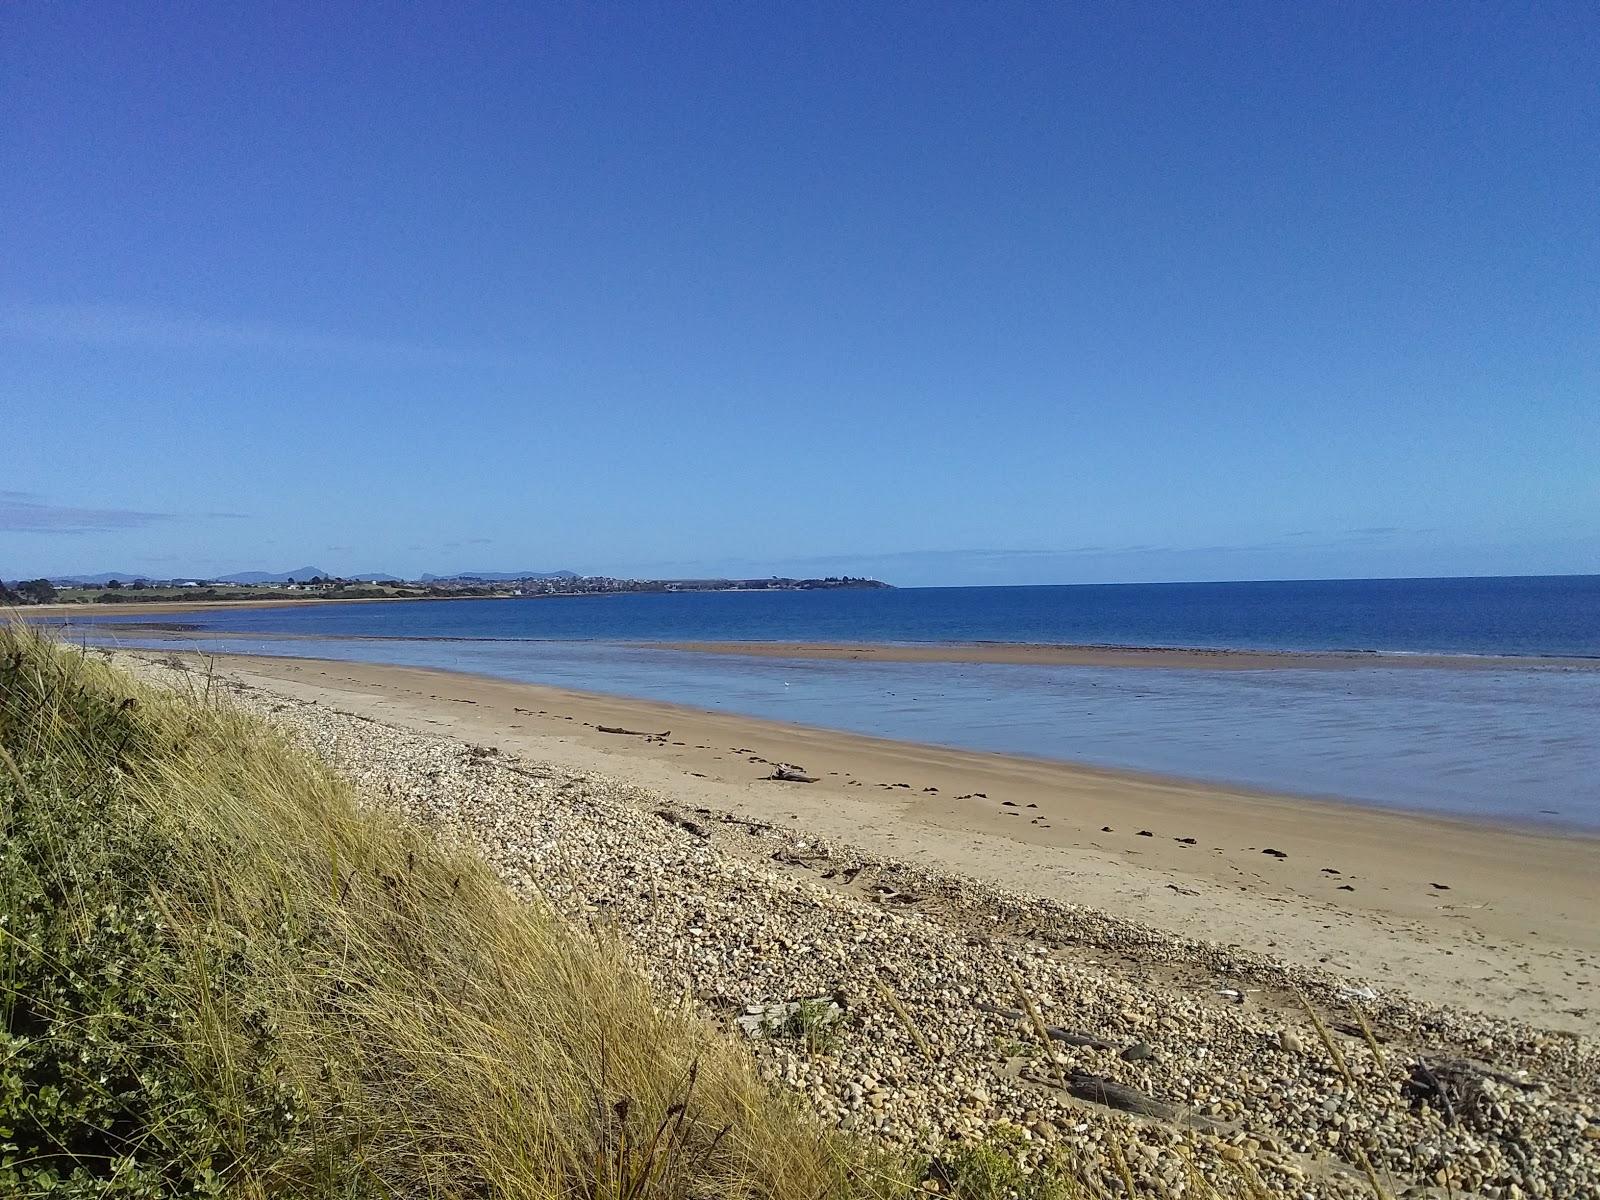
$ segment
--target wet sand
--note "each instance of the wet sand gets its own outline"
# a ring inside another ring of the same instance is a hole
[[[699,710],[433,670],[301,659],[184,655],[197,671],[214,668],[241,683],[638,784],[677,804],[783,823],[879,854],[973,877],[1013,890],[1100,909],[1137,921],[1343,974],[1376,987],[1570,1030],[1600,1030],[1600,922],[1600,839],[1523,832],[1042,760],[916,745]],[[781,763],[815,782],[772,779]],[[174,655],[141,650],[140,657],[170,660]]]
[[[775,658],[891,662],[986,663],[990,664],[1223,670],[1384,668],[1510,669],[1525,668],[1600,670],[1600,659],[1522,656],[1407,654],[1329,651],[1261,651],[1222,649],[984,642],[927,644],[723,642],[633,642],[637,648]]]

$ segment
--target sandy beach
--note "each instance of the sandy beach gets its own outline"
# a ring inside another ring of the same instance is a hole
[[[298,659],[186,655],[193,668],[296,699],[634,783],[680,805],[788,827],[876,854],[1191,935],[1419,997],[1574,1032],[1600,1029],[1600,925],[1600,840],[1501,829],[1047,761],[908,744],[696,710],[431,670]],[[784,763],[815,782],[772,779]]]

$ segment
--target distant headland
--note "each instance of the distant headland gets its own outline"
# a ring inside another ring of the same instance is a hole
[[[251,601],[497,597],[560,597],[632,593],[672,593],[742,591],[796,591],[888,588],[893,585],[874,579],[852,576],[735,578],[647,579],[577,574],[573,572],[487,572],[442,576],[426,574],[413,581],[378,572],[339,577],[310,567],[294,573],[242,572],[219,578],[182,577],[158,579],[140,575],[103,573],[95,575],[28,579],[9,583],[0,579],[0,606],[89,603],[108,604],[158,602]]]

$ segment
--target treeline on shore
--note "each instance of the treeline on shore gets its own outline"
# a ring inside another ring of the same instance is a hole
[[[261,586],[204,583],[162,584],[140,579],[125,583],[114,578],[102,586],[57,584],[45,577],[9,585],[0,579],[0,606],[18,607],[48,604],[108,604],[211,601],[270,601],[329,599],[377,599],[561,597],[631,593],[668,593],[722,591],[791,591],[881,589],[892,586],[876,580],[845,576],[814,579],[777,578],[748,580],[641,580],[588,577],[490,582],[461,580],[414,583],[314,578],[301,583]]]
[[[104,587],[58,587],[47,579],[35,579],[9,586],[0,580],[0,606],[19,607],[48,604],[111,604],[214,601],[271,601],[330,599],[434,598],[498,596],[509,593],[489,586],[459,587],[346,583],[338,580],[295,588],[212,585],[159,586],[140,581],[126,584],[113,580]]]

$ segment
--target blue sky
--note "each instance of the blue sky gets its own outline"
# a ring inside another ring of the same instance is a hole
[[[872,572],[902,583],[989,583],[1600,571],[1600,15],[1591,4],[1493,5],[7,5],[0,13],[0,577],[100,569],[186,575],[318,565],[334,572],[536,568],[644,574]]]

